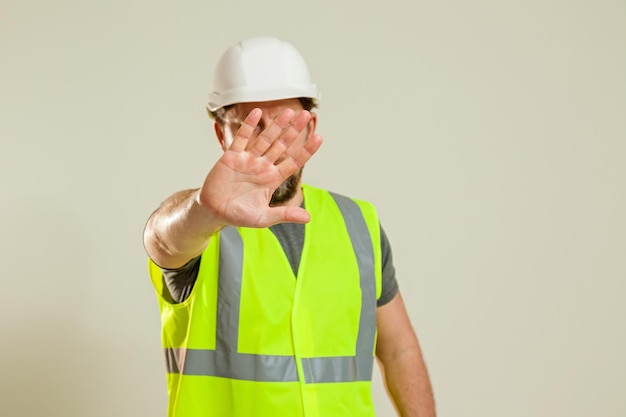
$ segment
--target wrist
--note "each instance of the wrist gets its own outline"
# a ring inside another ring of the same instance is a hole
[[[228,222],[219,215],[217,211],[209,204],[202,200],[200,190],[199,188],[192,196],[190,200],[190,205],[188,211],[188,215],[199,228],[199,230],[207,231],[209,236],[215,234],[224,227],[228,226]]]

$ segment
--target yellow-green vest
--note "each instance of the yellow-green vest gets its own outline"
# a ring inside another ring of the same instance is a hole
[[[304,244],[298,273],[296,278],[279,241],[269,229],[226,227],[214,236],[202,255],[198,277],[189,298],[178,304],[168,303],[161,270],[149,261],[151,279],[159,297],[162,326],[162,343],[165,351],[169,400],[168,417],[368,417],[375,416],[371,393],[371,383],[376,336],[376,302],[381,292],[380,227],[373,205],[305,185],[303,189],[305,205],[312,219],[305,227]]]

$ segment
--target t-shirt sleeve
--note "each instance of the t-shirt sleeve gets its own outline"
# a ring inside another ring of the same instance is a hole
[[[381,225],[380,229],[382,268],[382,290],[381,295],[377,302],[378,307],[384,305],[393,299],[397,293],[399,289],[394,267],[391,246],[382,226]]]
[[[201,257],[199,256],[194,258],[182,267],[174,269],[169,269],[161,268],[164,281],[173,303],[181,303],[187,299],[192,291],[198,275]]]

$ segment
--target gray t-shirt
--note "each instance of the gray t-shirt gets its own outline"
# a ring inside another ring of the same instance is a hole
[[[175,303],[183,302],[191,293],[199,271],[200,261],[200,255],[180,268],[176,269],[162,269],[164,281],[169,292],[171,300]],[[279,240],[285,252],[296,277],[301,256],[304,240],[305,225],[296,223],[280,223],[269,228]],[[376,305],[381,306],[389,302],[398,292],[398,285],[393,264],[392,253],[388,239],[381,226],[382,291]]]

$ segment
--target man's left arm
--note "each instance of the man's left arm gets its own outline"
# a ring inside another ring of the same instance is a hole
[[[417,338],[412,326],[400,293],[398,292],[392,300],[377,309],[377,320],[378,336],[376,350],[376,355],[389,394],[399,415],[403,417],[432,417],[436,416],[433,392],[427,370]]]

